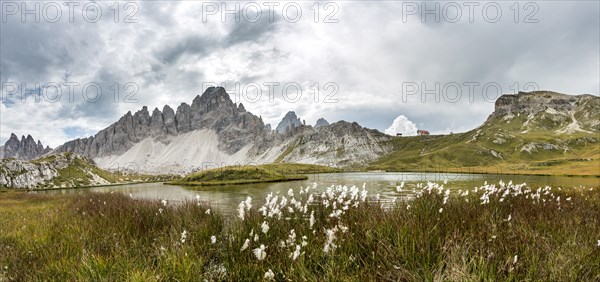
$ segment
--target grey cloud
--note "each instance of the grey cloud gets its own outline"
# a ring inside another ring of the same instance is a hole
[[[496,82],[502,85],[505,94],[513,91],[507,88],[514,83],[536,82],[540,88],[575,94],[588,93],[598,95],[600,84],[598,80],[600,65],[598,50],[600,43],[599,2],[535,2],[540,5],[539,24],[516,24],[506,20],[496,24],[474,22],[433,24],[430,20],[424,24],[417,19],[407,24],[401,22],[397,2],[376,3],[354,1],[341,4],[339,24],[269,22],[265,14],[259,23],[246,22],[202,25],[197,2],[140,2],[139,24],[23,24],[15,22],[2,23],[0,78],[29,82],[63,79],[66,71],[71,73],[69,80],[99,81],[105,90],[115,82],[135,81],[140,87],[137,104],[114,103],[110,92],[95,104],[87,103],[80,98],[73,103],[57,102],[55,112],[47,112],[46,119],[76,117],[85,120],[99,120],[108,125],[128,110],[138,110],[143,104],[151,107],[188,102],[201,91],[203,81],[224,80],[228,83],[273,82],[325,83],[334,80],[340,88],[338,105],[329,106],[303,101],[295,104],[282,102],[273,104],[264,99],[258,103],[244,103],[247,109],[275,125],[286,111],[294,110],[311,125],[321,115],[331,122],[342,119],[356,122],[384,131],[399,114],[434,132],[454,128],[458,131],[474,128],[486,119],[494,104],[483,101],[480,91],[473,103],[465,99],[458,103],[420,101],[419,97],[404,103],[400,96],[402,82],[425,82],[430,86],[435,83],[458,82]],[[18,128],[20,124],[10,124],[7,128]],[[178,5],[192,5],[183,9]],[[5,114],[11,114],[9,107]]]
[[[170,65],[178,62],[179,59],[184,55],[197,55],[202,56],[207,54],[213,50],[218,46],[217,43],[212,40],[196,35],[190,35],[180,39],[176,39],[169,43],[172,43],[165,47],[156,53],[155,57],[165,64]]]
[[[239,23],[232,23],[229,33],[223,38],[214,38],[193,34],[184,36],[180,38],[169,39],[167,44],[155,53],[155,57],[160,61],[166,64],[175,64],[184,56],[196,55],[201,57],[209,54],[217,50],[221,50],[245,42],[258,42],[263,40],[275,31],[278,23],[278,21],[271,22],[267,19],[263,17],[260,21],[254,23],[242,21]]]
[[[242,21],[239,23],[234,23],[232,28],[227,37],[225,41],[225,45],[228,46],[250,41],[254,42],[258,42],[262,40],[270,34],[274,32],[277,28],[281,21],[278,16],[275,16],[273,21],[270,21],[268,17],[264,16],[255,23]]]

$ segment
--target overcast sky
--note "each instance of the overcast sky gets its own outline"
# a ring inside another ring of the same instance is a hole
[[[74,138],[90,136],[114,122],[128,111],[134,112],[145,106],[161,109],[166,103],[175,109],[182,102],[190,103],[210,83],[223,83],[234,100],[275,127],[287,111],[294,111],[310,125],[322,116],[330,122],[340,120],[355,121],[364,126],[388,132],[400,131],[409,134],[418,128],[440,133],[467,131],[481,124],[493,110],[493,101],[500,93],[513,93],[519,90],[550,90],[570,94],[598,94],[600,90],[600,9],[598,1],[522,2],[518,5],[508,2],[469,4],[473,2],[429,2],[425,8],[421,2],[319,2],[299,2],[284,7],[284,2],[272,8],[261,2],[229,2],[224,7],[220,3],[195,1],[175,2],[158,1],[115,5],[113,1],[67,6],[62,2],[40,2],[38,24],[33,14],[23,14],[23,8],[36,10],[34,4],[2,1],[0,80],[2,84],[2,103],[0,107],[0,143],[4,143],[13,132],[20,136],[28,134],[53,147]],[[435,3],[439,5],[438,23],[434,14],[422,15],[423,8],[435,10]],[[239,4],[239,24],[235,14],[226,14],[223,9],[236,10]],[[262,96],[257,96],[256,85],[262,86]],[[95,86],[99,86],[103,96],[96,96]],[[55,93],[56,85],[61,86],[61,97]],[[301,96],[296,91],[296,86],[302,87]],[[115,98],[115,85],[121,91]]]

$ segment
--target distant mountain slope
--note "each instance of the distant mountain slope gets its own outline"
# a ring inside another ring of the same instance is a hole
[[[303,125],[302,121],[297,117],[294,111],[289,111],[283,118],[279,124],[277,125],[276,130],[279,133],[283,133],[287,132],[290,128],[297,127]]]
[[[335,167],[362,167],[364,164],[375,160],[384,154],[392,152],[393,148],[388,142],[393,138],[376,130],[361,127],[358,123],[354,122],[340,121],[329,125],[323,125],[316,128],[304,126],[292,131],[294,139],[278,157],[273,161],[278,162],[290,162],[305,163],[327,165]]]
[[[20,140],[18,138],[13,132],[10,137],[7,141],[4,146],[0,146],[0,158],[13,158],[21,160],[30,160],[38,157],[51,151],[51,148],[43,146],[40,140],[36,142],[30,134],[26,137],[22,136]]]
[[[383,133],[362,127],[355,123],[340,122],[315,128],[303,124],[293,111],[288,112],[278,127],[282,132],[274,131],[263,123],[262,119],[245,110],[242,104],[235,105],[222,87],[210,87],[200,96],[196,96],[191,105],[183,103],[174,111],[167,105],[161,111],[155,108],[151,115],[146,107],[133,114],[129,112],[113,124],[91,137],[69,141],[55,149],[51,154],[63,152],[74,152],[91,158],[101,167],[107,169],[124,168],[135,169],[144,173],[186,173],[208,167],[239,164],[279,162],[299,162],[313,164],[326,164],[336,166],[353,166],[374,160],[380,155],[391,150],[392,146],[378,144],[391,138]]]
[[[589,95],[575,96],[546,91],[540,91],[513,95],[503,95],[495,102],[495,110],[481,126],[469,132],[451,135],[412,137],[397,137],[391,142],[395,149],[393,153],[383,156],[371,164],[370,169],[399,170],[442,170],[457,171],[471,169],[481,172],[497,173],[547,173],[585,175],[600,175],[600,97]]]

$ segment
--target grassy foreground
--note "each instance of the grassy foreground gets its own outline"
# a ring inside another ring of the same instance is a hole
[[[533,189],[517,185],[488,185],[468,191],[451,192],[440,185],[429,184],[415,188],[416,197],[409,201],[398,201],[388,209],[368,200],[366,190],[339,186],[317,190],[313,187],[290,191],[285,195],[269,194],[264,201],[249,199],[240,203],[237,218],[225,218],[201,203],[193,201],[176,205],[168,202],[134,200],[119,194],[93,194],[47,197],[34,194],[7,192],[0,195],[0,281],[33,281],[37,280],[84,281],[98,280],[127,281],[271,280],[320,281],[421,281],[425,280],[474,281],[521,280],[552,281],[599,281],[600,275],[600,190],[584,188],[571,190]],[[398,197],[408,195],[398,186]]]
[[[308,177],[302,174],[315,173],[324,173],[339,172],[337,169],[325,166],[309,164],[282,163],[276,164],[250,165],[243,165],[227,166],[213,169],[205,170],[188,175],[181,179],[169,182],[166,184],[198,186],[223,185],[250,184],[254,183],[277,182],[299,180],[306,180]]]

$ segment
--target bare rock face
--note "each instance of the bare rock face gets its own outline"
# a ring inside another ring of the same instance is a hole
[[[178,133],[176,119],[174,110],[167,105],[164,105],[162,113],[163,117],[163,121],[166,132],[169,135],[175,135]]]
[[[558,93],[545,91],[539,91],[535,92],[518,92],[520,93],[515,95],[507,94],[503,95],[496,100],[495,105],[495,112],[491,115],[520,114],[534,114],[545,110],[549,107],[551,107],[555,110],[560,111],[569,111],[573,109],[578,98],[577,96],[566,95]]]
[[[191,104],[181,103],[174,112],[169,106],[165,106],[162,111],[155,109],[150,113],[146,106],[134,113],[128,112],[115,123],[102,130],[92,137],[70,141],[57,148],[53,153],[66,152],[74,152],[91,158],[106,159],[123,156],[119,163],[131,159],[146,163],[146,157],[158,155],[170,150],[181,151],[181,146],[188,146],[190,154],[201,151],[195,145],[185,141],[187,145],[177,144],[179,135],[205,130],[215,133],[218,140],[213,147],[202,147],[216,153],[225,153],[230,156],[236,155],[236,161],[245,162],[267,162],[282,161],[328,164],[338,166],[346,166],[366,163],[391,150],[390,145],[383,145],[390,137],[378,131],[364,128],[356,123],[340,122],[330,125],[323,119],[319,120],[317,128],[304,125],[294,112],[288,112],[278,126],[276,131],[272,131],[269,125],[265,125],[262,118],[248,112],[242,104],[235,104],[222,87],[210,87],[201,95],[194,98]],[[128,151],[148,138],[155,144],[159,142],[168,147],[161,149],[161,145],[152,145],[154,149],[160,150],[140,156],[138,151]],[[165,165],[176,170],[181,169],[177,160]],[[189,167],[204,161],[200,158],[187,162]],[[286,150],[288,155],[281,156]]]
[[[294,111],[289,111],[283,118],[276,128],[277,133],[285,133],[289,130],[295,127],[297,127],[303,125],[302,121],[297,117]]]
[[[282,160],[288,162],[313,163],[333,166],[337,167],[360,166],[367,162],[372,161],[387,153],[391,152],[393,148],[389,142],[392,137],[376,130],[365,128],[354,122],[339,121],[331,125],[314,128],[304,126],[296,128],[292,131],[298,131],[297,134],[292,135],[297,141],[291,143],[291,152]]]
[[[2,158],[13,158],[23,160],[30,160],[38,157],[52,150],[48,147],[44,148],[41,142],[38,139],[37,144],[31,135],[21,137],[21,140],[13,133],[9,139],[2,148]]]
[[[489,117],[487,122],[494,122],[498,118],[509,121],[516,117],[523,117],[524,130],[553,130],[559,133],[569,133],[578,131],[585,132],[589,132],[600,131],[600,111],[596,110],[600,107],[600,97],[587,94],[581,95],[569,95],[548,91],[535,91],[533,92],[521,92],[515,95],[509,94],[503,95],[496,100],[495,105],[495,110]]]
[[[139,142],[150,137],[161,140],[168,136],[172,136],[200,129],[214,129],[220,139],[219,149],[231,154],[236,152],[252,141],[260,141],[269,131],[260,118],[245,110],[243,105],[236,106],[222,87],[209,87],[203,94],[195,97],[191,105],[182,102],[175,113],[168,105],[164,107],[162,112],[158,109],[154,109],[151,115],[145,106],[140,110],[133,114],[129,112],[116,122],[92,137],[70,141],[57,148],[54,152],[73,152],[94,158],[99,157],[122,154]]]

